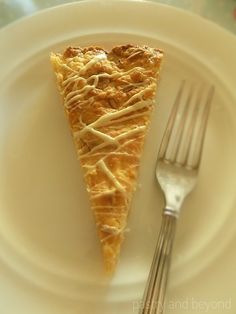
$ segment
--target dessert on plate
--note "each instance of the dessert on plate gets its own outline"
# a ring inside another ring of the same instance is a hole
[[[107,271],[111,272],[115,269],[118,259],[133,195],[137,182],[137,177],[145,136],[147,132],[150,120],[150,115],[155,104],[155,97],[159,74],[160,66],[163,55],[161,50],[145,46],[121,45],[107,51],[99,47],[69,47],[62,53],[51,53],[51,60],[57,80],[57,84],[63,99],[64,107],[69,123],[80,163],[84,171],[84,177],[90,199],[91,208],[94,214],[99,239],[101,244],[104,263]]]

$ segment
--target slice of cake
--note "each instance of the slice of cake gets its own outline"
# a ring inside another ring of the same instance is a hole
[[[77,48],[71,47],[67,48],[63,54],[57,53],[51,53],[51,60],[57,79],[57,84],[63,99],[65,111],[69,122],[79,160],[83,169],[91,206],[94,215],[106,269],[109,273],[113,271],[118,259],[126,225],[132,198],[137,182],[138,170],[145,137],[150,121],[150,115],[155,104],[155,96],[158,80],[160,65],[163,55],[162,50],[141,46],[125,45],[114,47],[110,52],[98,47]]]

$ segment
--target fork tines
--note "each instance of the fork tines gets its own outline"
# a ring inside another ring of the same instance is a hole
[[[168,163],[174,163],[178,165],[188,167],[192,169],[198,167],[200,162],[205,132],[209,115],[211,102],[214,92],[214,85],[207,88],[203,86],[197,86],[197,84],[191,83],[191,84],[186,81],[182,81],[168,121],[159,152],[159,158]]]

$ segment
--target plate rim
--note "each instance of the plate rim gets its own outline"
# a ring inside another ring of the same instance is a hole
[[[58,8],[62,9],[66,6],[67,7],[72,7],[81,5],[82,3],[86,3],[86,5],[92,3],[98,3],[98,1],[90,0],[84,0],[86,1],[78,2],[74,2],[61,5],[57,6],[37,12],[34,14],[24,18],[20,19],[13,23],[8,25],[6,29],[13,27],[20,27],[20,24],[25,21],[25,20],[30,21],[35,18],[36,14],[38,16],[44,16],[46,10],[46,12],[57,10]],[[181,9],[175,8],[168,5],[159,4],[150,2],[151,1],[135,0],[110,0],[116,3],[118,3],[122,5],[122,3],[136,3],[134,2],[141,3],[146,3],[149,5],[153,5],[153,4],[158,7],[165,7],[168,11],[171,7],[171,10],[175,11],[179,11],[185,15],[187,14],[188,15],[192,16],[197,17],[197,21],[200,17],[200,20],[204,19],[204,23],[206,22],[211,24],[218,28],[219,27],[225,33],[227,33],[227,31],[216,24],[201,17],[191,13],[185,11]],[[232,37],[235,41],[236,37],[230,33],[229,34],[229,35],[234,37]],[[99,1],[99,4],[104,2],[106,1]],[[0,31],[0,35],[1,37],[1,33]],[[235,92],[234,95],[235,97]]]
[[[232,38],[236,43],[236,35],[232,32],[219,24],[213,21],[186,9],[181,8],[176,6],[162,3],[155,2],[152,0],[109,0],[109,2],[118,3],[142,3],[150,5],[156,6],[156,8],[160,7],[164,8],[168,10],[172,10],[182,14],[191,16],[195,19],[197,18],[203,22],[212,26],[213,27],[218,28],[218,30],[223,32]],[[47,8],[40,9],[28,15],[22,16],[0,28],[0,36],[12,28],[19,27],[19,24],[26,22],[30,22],[30,20],[35,18],[46,13],[50,13],[50,11],[58,10],[59,9],[63,9],[67,7],[77,6],[83,4],[99,3],[101,4],[106,3],[107,0],[82,0],[78,2],[75,1],[52,6]]]

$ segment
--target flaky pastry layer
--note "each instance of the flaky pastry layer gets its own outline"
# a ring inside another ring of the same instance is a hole
[[[143,46],[126,45],[115,47],[109,52],[99,47],[76,48],[68,47],[63,54],[57,53],[51,53],[51,59],[57,79],[57,84],[64,101],[64,106],[69,122],[79,159],[85,174],[85,179],[90,198],[91,207],[94,214],[106,268],[109,271],[113,271],[117,262],[127,222],[132,196],[136,186],[139,165],[145,136],[150,120],[150,114],[155,103],[155,96],[160,66],[163,55],[161,50]]]

